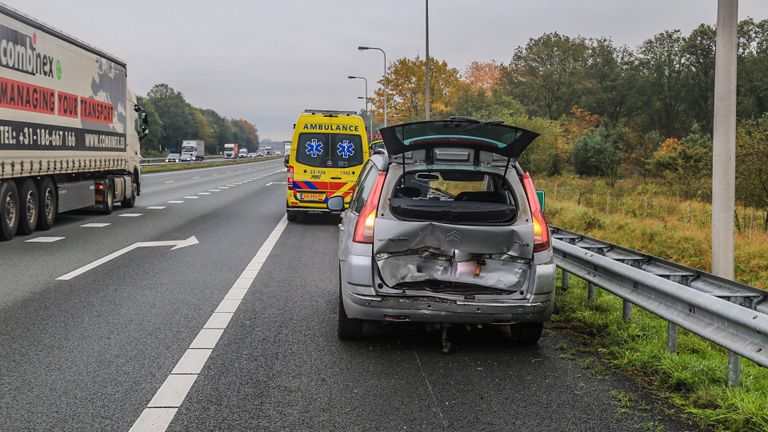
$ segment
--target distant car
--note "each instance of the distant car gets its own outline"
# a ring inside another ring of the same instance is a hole
[[[166,162],[170,163],[173,162],[179,162],[180,158],[180,154],[178,153],[169,153],[166,159]]]
[[[376,141],[372,141],[369,145],[370,153],[372,154],[377,150],[386,150],[383,140],[374,140]]]
[[[182,153],[180,157],[178,159],[179,162],[191,162],[195,160],[195,156],[189,153]]]
[[[272,154],[276,155],[280,155],[283,153],[279,151],[276,151]]]
[[[516,161],[538,134],[527,130],[494,122],[483,122],[464,118],[406,123],[382,129],[386,151],[374,153],[360,171],[348,209],[344,212],[339,233],[339,289],[337,333],[340,339],[351,339],[363,336],[363,321],[408,321],[442,325],[445,330],[448,324],[509,325],[516,341],[535,344],[542,335],[543,324],[553,312],[556,268],[548,229],[530,176]],[[343,195],[335,195],[327,200],[327,210],[341,212],[345,205]]]

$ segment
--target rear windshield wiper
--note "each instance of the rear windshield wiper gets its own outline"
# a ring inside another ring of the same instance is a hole
[[[474,124],[466,127],[467,128],[462,129],[462,132],[464,132],[475,129],[490,125],[496,125],[503,124],[503,121],[499,120],[496,120],[492,121],[487,121]]]

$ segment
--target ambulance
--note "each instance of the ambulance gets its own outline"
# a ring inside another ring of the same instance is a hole
[[[288,161],[287,216],[288,221],[297,221],[301,214],[311,212],[326,212],[326,202],[331,196],[343,195],[347,206],[360,170],[369,157],[369,147],[363,119],[356,112],[321,110],[306,110],[299,117],[295,125]]]

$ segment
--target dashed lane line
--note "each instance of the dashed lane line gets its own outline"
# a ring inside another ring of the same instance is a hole
[[[241,302],[287,225],[287,220],[285,215],[278,223],[269,236],[235,282],[232,287],[187,349],[131,428],[129,432],[165,432],[200,373]]]
[[[203,195],[201,196],[211,195],[211,193],[209,192],[198,192],[197,195]]]
[[[163,182],[166,184],[174,183],[176,181],[172,180],[168,180],[168,181]]]
[[[200,198],[197,196],[193,196],[189,195],[191,196],[186,196],[183,198],[188,199],[196,199]]]
[[[51,243],[65,239],[67,237],[41,236],[40,237],[36,237],[31,239],[25,240],[25,242],[30,243]]]
[[[149,206],[145,208],[149,210],[161,210],[166,208],[166,206]]]
[[[167,201],[167,203],[172,204],[180,204],[185,202],[182,200],[169,200],[171,201]]]
[[[111,225],[111,223],[85,223],[87,224],[80,225],[80,227],[85,228],[102,228]]]
[[[118,215],[120,217],[139,217],[143,215],[142,213],[123,213]]]

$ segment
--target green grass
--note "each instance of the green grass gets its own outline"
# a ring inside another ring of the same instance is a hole
[[[768,370],[742,359],[742,385],[735,388],[727,387],[727,353],[722,349],[683,329],[678,330],[678,355],[666,351],[666,322],[636,307],[631,322],[622,321],[622,300],[600,289],[592,304],[586,298],[586,282],[571,278],[569,291],[559,291],[554,320],[569,323],[570,327],[587,338],[610,365],[636,377],[701,421],[702,425],[725,431],[757,431],[768,430]],[[615,394],[620,413],[628,408],[630,401],[623,395]],[[657,426],[649,425],[652,430]]]
[[[268,160],[280,159],[284,156],[273,156],[269,157],[256,159],[230,160],[227,161],[221,160],[206,162],[178,163],[145,166],[141,168],[142,174],[169,171],[176,171],[193,169],[213,167],[229,165],[239,165],[258,162]]]

